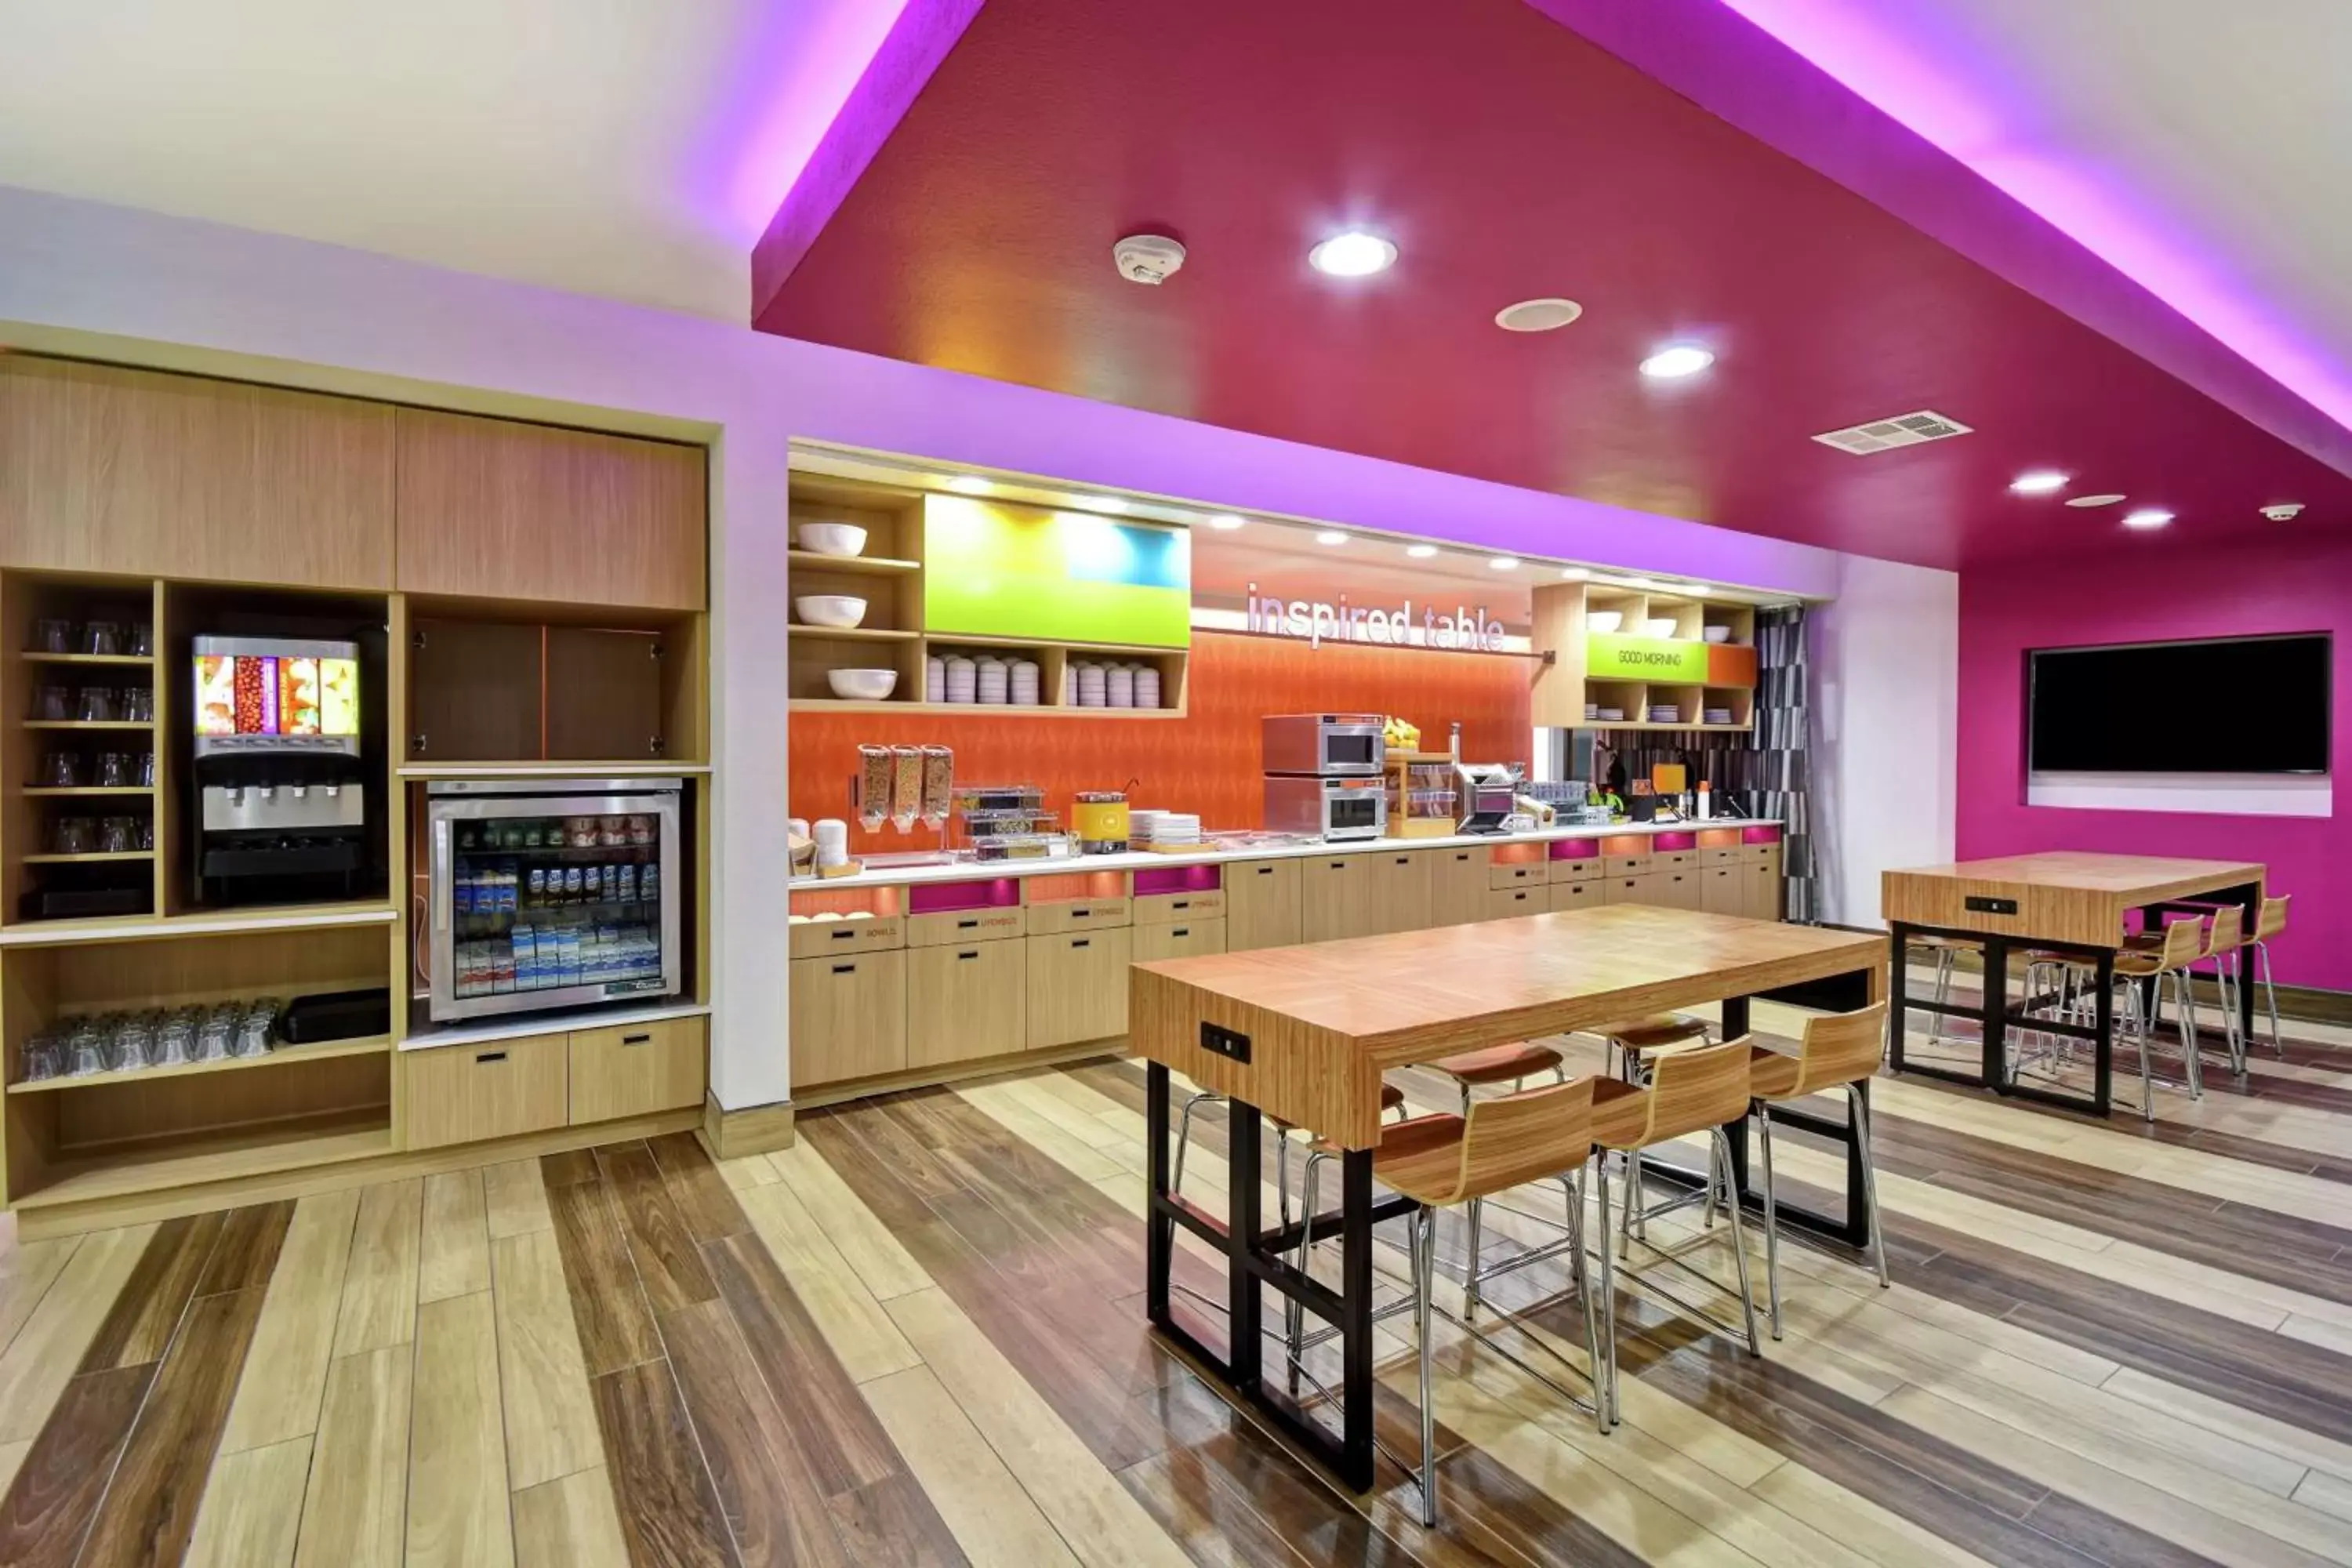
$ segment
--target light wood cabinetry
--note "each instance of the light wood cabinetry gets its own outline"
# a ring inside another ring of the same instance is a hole
[[[790,967],[790,1036],[793,1082],[809,1085],[899,1071],[907,1067],[907,1011],[906,952],[895,950],[847,957],[836,956],[794,961]]]
[[[1701,909],[1706,912],[1735,916],[1748,916],[1749,906],[1749,878],[1743,875],[1743,868],[1731,865],[1711,864],[1702,866],[1697,873],[1701,887]]]
[[[1553,858],[1547,863],[1549,879],[1553,882],[1587,882],[1605,874],[1601,860],[1598,856],[1581,858]]]
[[[915,1069],[1019,1052],[1024,1048],[1026,987],[1026,943],[1015,941],[973,941],[918,947],[907,955],[906,1013],[907,1044],[905,1066]]]
[[[1196,922],[1211,920],[1222,920],[1225,911],[1225,898],[1222,890],[1209,889],[1136,896],[1132,902],[1132,923],[1139,927],[1153,924]]]
[[[1029,905],[1026,910],[1027,931],[1034,936],[1127,926],[1131,919],[1130,900],[1125,897],[1062,900]]]
[[[418,1149],[499,1138],[564,1125],[571,1119],[568,1093],[569,1039],[559,1033],[509,1039],[471,1047],[452,1047],[405,1053],[402,1058],[405,1147]]]
[[[1223,873],[1226,905],[1226,939],[1228,951],[1235,952],[1298,944],[1303,941],[1300,859],[1287,858],[1229,862]]]
[[[1703,908],[1703,890],[1700,871],[1696,866],[1673,868],[1662,868],[1652,872],[1649,879],[1654,885],[1654,902],[1663,907],[1697,910]]]
[[[898,916],[879,916],[868,919],[815,921],[792,925],[789,929],[790,956],[795,960],[887,950],[908,944],[908,925]]]
[[[919,948],[1010,940],[1024,936],[1028,929],[1027,911],[1019,906],[919,913],[907,919],[906,946]]]
[[[1227,950],[1225,921],[1211,918],[1178,923],[1138,924],[1133,930],[1132,960],[1137,963],[1223,953]]]
[[[1377,905],[1378,931],[1391,932],[1423,929],[1430,924],[1430,909],[1433,882],[1433,851],[1391,852],[1384,850],[1360,858],[1372,862],[1374,896]]]
[[[1469,847],[1424,851],[1430,860],[1429,926],[1444,926],[1473,922],[1486,918],[1489,853],[1486,847]]]
[[[1597,907],[1603,901],[1601,879],[1596,876],[1589,879],[1572,882],[1558,881],[1549,884],[1549,909],[1554,912]]]
[[[1549,910],[1548,885],[1538,883],[1528,886],[1489,889],[1487,895],[1487,919],[1509,919],[1545,913]]]
[[[1383,931],[1385,911],[1376,888],[1381,875],[1372,855],[1354,854],[1307,856],[1300,860],[1301,941],[1312,942],[1377,934]]]
[[[695,1017],[572,1031],[569,1035],[568,1121],[575,1125],[702,1105],[706,1088],[705,1020]]]
[[[1130,930],[1122,927],[1082,933],[1032,936],[1027,942],[1026,1041],[1034,1049],[1122,1035],[1127,1027],[1128,969],[1132,955]]]
[[[1654,904],[1660,901],[1652,878],[1647,875],[1626,875],[1612,873],[1601,880],[1601,902],[1608,905],[1622,904]]]
[[[1492,863],[1489,872],[1489,886],[1496,889],[1543,885],[1549,879],[1548,863],[1540,859]]]
[[[506,599],[698,611],[706,606],[707,453],[700,447],[437,411],[403,408],[396,412],[396,586],[417,595],[495,595]]]
[[[1777,847],[1769,859],[1758,860],[1738,870],[1748,888],[1748,900],[1740,913],[1750,919],[1764,921],[1780,921],[1782,917],[1783,883],[1780,856]]]
[[[394,414],[390,405],[205,378],[12,355],[0,362],[0,566],[140,576],[383,591],[394,584]],[[464,591],[481,592],[478,574]]]

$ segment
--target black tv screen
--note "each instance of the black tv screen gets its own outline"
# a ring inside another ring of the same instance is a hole
[[[2300,635],[2031,650],[2029,654],[2029,767],[2037,773],[2326,773],[2330,763],[2331,638],[2325,635]]]

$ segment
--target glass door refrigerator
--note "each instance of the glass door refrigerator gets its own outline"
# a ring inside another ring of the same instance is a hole
[[[680,779],[470,780],[433,782],[427,791],[430,959],[429,1016],[436,1022],[621,1001],[649,1002],[679,994],[683,985],[680,943],[683,882]]]

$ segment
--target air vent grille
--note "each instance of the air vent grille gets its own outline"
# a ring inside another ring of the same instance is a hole
[[[1854,455],[1866,455],[1972,433],[1972,428],[1933,411],[1924,410],[1816,435],[1811,439]]]

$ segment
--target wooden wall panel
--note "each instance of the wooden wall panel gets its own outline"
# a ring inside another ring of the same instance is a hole
[[[706,606],[707,453],[700,447],[404,407],[397,412],[397,586],[412,593],[698,611]]]
[[[0,359],[0,566],[351,589],[387,590],[393,580],[394,411],[386,405],[202,378],[30,357]]]

